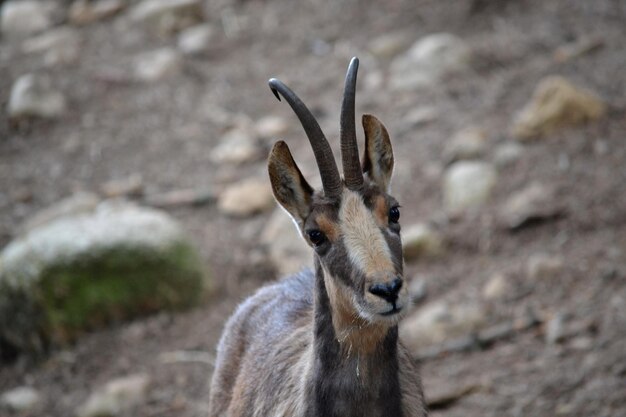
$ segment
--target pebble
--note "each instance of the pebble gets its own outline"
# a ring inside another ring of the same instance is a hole
[[[592,92],[579,88],[561,76],[549,76],[540,81],[531,99],[520,112],[513,123],[512,132],[515,137],[520,140],[529,140],[548,135],[562,128],[596,120],[602,117],[606,111],[606,105]]]
[[[446,145],[443,152],[443,158],[447,163],[451,163],[460,160],[477,159],[483,156],[487,148],[487,134],[483,129],[475,127],[469,127],[457,132]]]
[[[0,405],[16,412],[26,412],[36,406],[40,401],[40,395],[37,390],[26,386],[21,386],[5,392],[0,395]]]
[[[440,234],[428,225],[423,223],[419,223],[403,228],[402,239],[403,252],[405,260],[410,261],[425,257],[433,257],[440,256],[444,250],[443,240]]]
[[[194,25],[203,20],[202,4],[200,0],[143,0],[130,11],[130,16],[131,20],[142,23],[152,30],[158,33],[165,34],[171,33]]]
[[[368,47],[369,52],[375,57],[381,60],[388,60],[405,50],[410,46],[414,39],[413,35],[409,32],[405,31],[398,31],[396,32],[386,33],[375,38],[369,42]]]
[[[456,304],[452,305],[443,301],[434,301],[421,308],[415,313],[404,320],[400,326],[400,335],[406,346],[415,353],[423,348],[474,332],[484,326],[486,322],[486,311],[479,303]]]
[[[558,313],[551,317],[546,324],[545,331],[545,342],[552,345],[563,341],[565,335],[564,328],[565,317],[563,313]]]
[[[18,119],[24,117],[37,117],[49,119],[59,118],[66,111],[66,100],[64,95],[53,87],[51,80],[46,76],[33,74],[32,73],[23,75],[16,80],[12,87],[8,105],[8,113],[10,118]]]
[[[541,279],[553,279],[559,276],[563,272],[564,266],[564,260],[559,256],[544,254],[533,254],[527,262],[526,269],[528,278],[534,281]]]
[[[107,383],[102,387],[95,390],[84,404],[77,410],[77,417],[93,417],[116,416],[129,411],[144,403],[147,395],[150,382],[150,378],[144,374],[136,374],[112,380]]]
[[[270,139],[275,140],[286,134],[289,129],[289,125],[284,118],[277,116],[267,116],[260,119],[255,123],[254,128],[257,135],[261,138],[266,139]]]
[[[444,206],[448,212],[455,213],[469,209],[475,209],[483,205],[489,198],[497,180],[497,173],[493,166],[489,163],[476,161],[459,161],[452,164],[444,173],[443,188]]]
[[[517,229],[531,222],[553,218],[563,212],[563,208],[556,198],[554,188],[538,182],[535,182],[528,185],[524,188],[514,193],[503,203],[499,209],[499,217],[506,227],[513,229]]]
[[[409,291],[409,295],[413,304],[417,304],[426,298],[427,294],[427,289],[426,280],[420,276],[416,276],[410,281],[408,291]]]
[[[142,176],[136,173],[124,178],[111,180],[102,184],[100,188],[103,195],[108,198],[114,198],[126,196],[137,196],[143,194],[143,183]]]
[[[439,33],[429,35],[415,42],[408,51],[394,59],[390,66],[390,87],[394,90],[415,90],[427,87],[437,87],[445,76],[468,69],[472,53],[469,47],[462,39],[448,33]]]
[[[94,1],[82,0],[76,0],[71,5],[68,12],[68,18],[69,22],[75,25],[85,25],[114,16],[125,8],[125,3],[121,0],[98,0]]]
[[[211,161],[218,164],[230,163],[231,164],[241,164],[253,161],[259,159],[262,155],[262,151],[257,141],[252,137],[251,132],[247,129],[238,127],[227,131],[223,136],[220,143],[211,151],[210,156]]]
[[[268,180],[262,179],[250,178],[239,182],[230,186],[221,193],[218,199],[218,207],[223,214],[236,217],[248,217],[261,212],[266,211],[275,206],[273,195]]]
[[[207,51],[210,42],[214,34],[213,27],[208,24],[202,24],[190,27],[181,31],[178,37],[178,47],[183,53],[191,55],[199,54]]]
[[[39,1],[29,0],[11,0],[0,4],[0,28],[2,32],[7,35],[26,35],[42,31],[51,27],[53,23],[51,17],[51,10],[48,4]]]
[[[80,54],[81,38],[77,31],[68,27],[61,27],[47,31],[42,34],[27,40],[22,44],[22,51],[25,53],[43,53],[44,65],[48,67],[65,64],[70,64],[76,62]]]
[[[136,57],[134,73],[137,79],[144,82],[154,82],[159,81],[174,75],[180,71],[183,63],[181,55],[174,49],[166,47],[156,50],[143,53]]]
[[[512,143],[504,143],[499,145],[495,148],[493,158],[493,162],[497,168],[504,168],[514,163],[520,159],[524,152],[524,147],[519,144],[511,142]]]
[[[510,290],[508,281],[507,276],[503,273],[495,273],[488,279],[487,283],[483,286],[482,293],[483,297],[488,300],[492,300],[499,299],[503,298]]]

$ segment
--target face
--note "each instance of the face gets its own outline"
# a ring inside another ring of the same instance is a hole
[[[399,205],[397,201],[370,181],[361,192],[344,189],[339,202],[325,202],[323,198],[317,199],[312,205],[310,214],[302,224],[303,236],[314,249],[324,270],[327,289],[333,304],[342,306],[348,314],[353,314],[368,322],[396,323],[406,308],[408,300],[408,292],[403,279],[403,268],[399,218]]]

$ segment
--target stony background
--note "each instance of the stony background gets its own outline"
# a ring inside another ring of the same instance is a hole
[[[263,159],[277,138],[287,139],[304,174],[316,184],[316,168],[300,127],[287,106],[276,101],[265,82],[274,75],[292,86],[316,113],[336,152],[339,102],[346,64],[354,54],[362,59],[356,112],[374,112],[390,130],[396,156],[394,192],[401,202],[408,276],[416,306],[402,326],[403,337],[423,362],[424,386],[435,416],[614,416],[626,414],[626,167],[626,7],[620,0],[420,1],[159,0],[129,1],[14,0],[0,2],[0,246],[5,248],[41,219],[37,213],[81,192],[95,193],[97,200],[122,199],[164,211],[181,223],[214,278],[212,297],[202,306],[186,313],[163,313],[93,332],[38,362],[22,357],[0,367],[1,414],[28,416],[106,415],[135,416],[201,416],[206,413],[207,389],[216,344],[224,321],[243,297],[265,282],[310,260],[288,220],[272,203]]]

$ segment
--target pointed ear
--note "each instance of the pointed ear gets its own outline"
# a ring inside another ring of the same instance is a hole
[[[278,141],[273,147],[270,154],[268,162],[268,168],[273,194],[278,202],[294,219],[301,229],[304,221],[310,213],[311,199],[314,191],[311,186],[307,183],[295,162],[285,141]]]
[[[394,163],[393,153],[388,132],[384,125],[375,117],[366,113],[362,118],[362,122],[365,134],[365,150],[363,160],[363,172],[384,191],[389,192]]]

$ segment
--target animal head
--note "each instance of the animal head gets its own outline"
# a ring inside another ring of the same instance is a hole
[[[387,130],[377,118],[371,115],[364,115],[361,120],[366,138],[362,164],[359,159],[355,123],[355,91],[359,59],[353,57],[347,72],[340,119],[340,133],[343,179],[341,178],[329,144],[315,118],[295,93],[279,80],[270,79],[269,84],[276,97],[285,99],[298,117],[311,144],[321,176],[323,189],[317,192],[308,184],[294,160],[286,143],[282,141],[276,142],[269,156],[268,169],[274,196],[281,206],[290,214],[307,243],[313,248],[324,272],[326,287],[331,303],[353,322],[395,324],[407,306],[408,292],[403,277],[403,262],[399,220],[400,214],[398,201],[390,195],[390,185],[394,163],[392,148]]]

